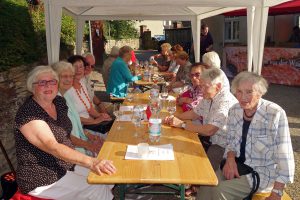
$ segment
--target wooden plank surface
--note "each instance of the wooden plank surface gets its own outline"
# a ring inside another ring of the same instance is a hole
[[[148,137],[148,123],[143,121],[143,126],[139,131],[139,135],[137,138],[133,136],[135,128],[132,122],[115,122],[111,129],[105,142],[97,158],[99,158],[112,160],[117,169],[117,173],[110,176],[106,175],[100,176],[90,172],[88,178],[88,183],[93,184],[104,184],[127,183],[141,183],[158,184],[162,183],[183,184],[210,185],[217,185],[217,178],[214,172],[203,148],[198,138],[197,134],[181,129],[162,125],[162,135],[159,143],[151,143]],[[175,161],[152,161],[130,160],[125,160],[125,155],[128,144],[135,145],[141,142],[146,142],[152,145],[173,144],[175,156]],[[124,105],[145,104],[148,102],[148,94],[136,94],[134,101],[130,103],[125,101]],[[121,123],[122,130],[117,130],[117,123]],[[166,116],[167,112],[163,112],[162,115]],[[181,112],[178,108],[177,112]]]

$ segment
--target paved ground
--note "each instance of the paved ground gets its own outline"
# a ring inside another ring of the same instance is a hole
[[[286,189],[286,192],[295,200],[300,200],[300,194],[299,190],[300,186],[300,87],[292,87],[280,85],[276,85],[272,84],[264,98],[274,102],[278,104],[286,111],[288,118],[292,140],[295,159],[296,167],[294,183],[289,185]],[[149,195],[143,196],[138,196],[140,197],[130,195],[126,198],[131,199],[139,199],[143,200],[154,199],[162,200],[163,199],[168,200],[179,199],[178,196],[153,196]],[[140,51],[136,53],[137,59],[141,60],[145,60],[157,52],[142,52]],[[105,90],[105,88],[103,87],[101,74],[97,73],[93,73],[94,79],[101,81],[96,84],[96,90]],[[162,187],[159,187],[159,191],[163,189]]]

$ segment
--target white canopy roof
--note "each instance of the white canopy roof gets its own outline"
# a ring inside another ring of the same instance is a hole
[[[75,20],[77,25],[76,38],[76,45],[77,53],[81,53],[84,22],[87,20],[182,20],[191,21],[195,52],[196,61],[199,61],[200,49],[200,29],[201,19],[203,19],[241,8],[247,8],[248,40],[248,70],[253,71],[260,74],[261,68],[266,28],[268,12],[269,7],[285,2],[290,0],[199,0],[111,0],[44,0],[45,6],[45,12],[46,30],[48,58],[49,64],[59,61],[59,51],[62,10],[72,16]]]

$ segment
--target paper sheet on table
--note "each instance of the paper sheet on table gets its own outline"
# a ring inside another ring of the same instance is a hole
[[[132,111],[134,106],[120,106],[120,111],[127,112],[128,111]],[[147,107],[147,105],[146,104],[142,104],[141,106],[142,106],[145,111]]]
[[[166,100],[169,100],[167,101],[171,100],[175,100],[177,99],[173,96],[169,95]],[[162,101],[164,99],[160,97],[159,97]]]
[[[119,119],[119,121],[132,121],[132,115],[130,114],[123,114]]]
[[[174,160],[174,156],[173,145],[171,144],[165,144],[167,145],[149,146],[149,152],[147,156],[142,158],[138,153],[138,150],[137,145],[128,145],[125,157],[126,160]]]

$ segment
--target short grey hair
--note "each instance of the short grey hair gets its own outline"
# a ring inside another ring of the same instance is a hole
[[[53,67],[47,66],[38,66],[34,68],[30,71],[27,77],[27,83],[26,81],[27,89],[28,91],[33,93],[33,83],[37,81],[37,77],[42,74],[45,73],[51,73],[56,80],[59,81],[57,73],[51,68]]]
[[[209,80],[211,83],[212,84],[214,85],[218,83],[222,83],[221,84],[223,87],[224,78],[223,74],[221,70],[217,68],[212,68],[210,69],[205,69],[201,75],[201,79],[205,80]]]
[[[214,51],[210,51],[212,52],[205,53],[202,58],[203,63],[210,67],[221,68],[221,61],[218,54]]]
[[[74,66],[70,63],[65,61],[60,61],[52,65],[52,67],[57,74],[60,75],[63,71],[70,70],[74,75],[75,71]]]
[[[82,55],[82,56],[86,58],[87,56],[91,56],[92,57],[95,59],[95,57],[92,53],[88,52],[87,52]]]
[[[253,84],[256,91],[257,92],[261,95],[263,95],[267,92],[268,88],[268,82],[261,76],[252,72],[244,71],[240,73],[233,79],[232,83],[231,90],[233,94],[236,94],[236,91],[240,84],[240,83],[245,82],[249,82]]]
[[[125,54],[130,53],[134,50],[129,46],[124,46],[120,48],[119,51],[119,55],[122,59],[123,58]]]

